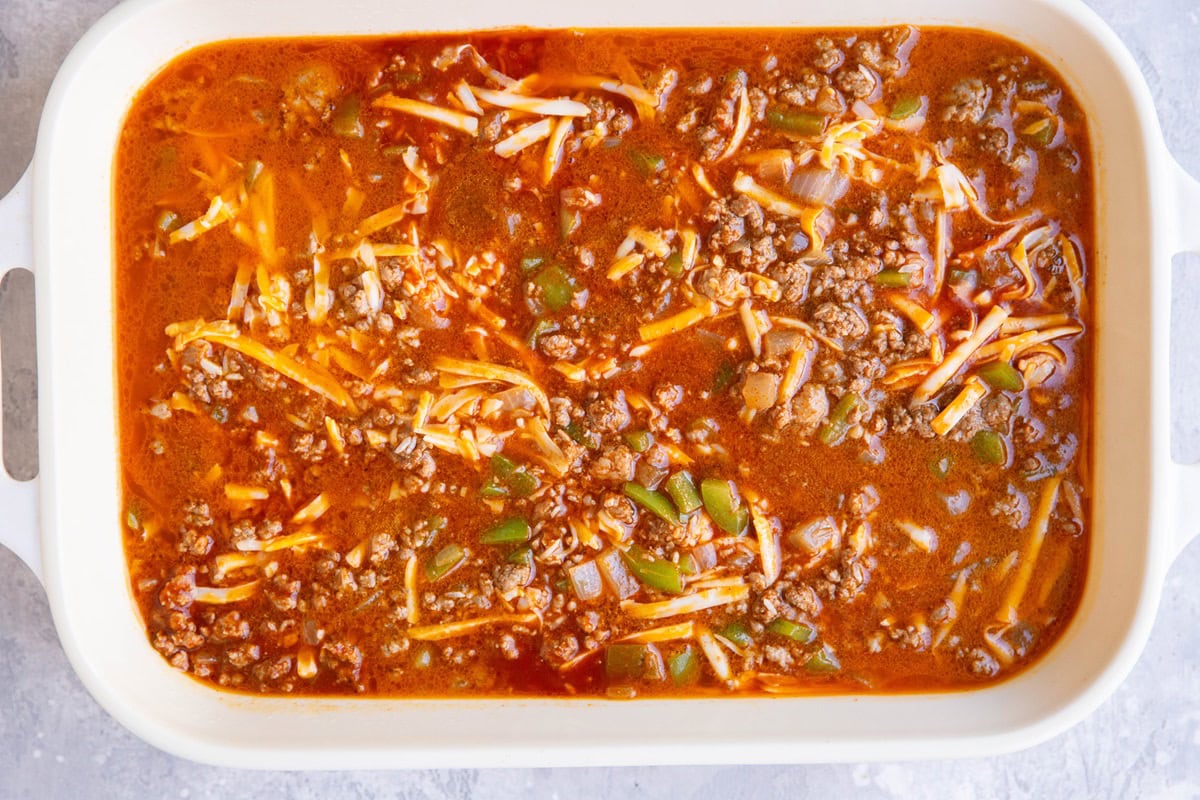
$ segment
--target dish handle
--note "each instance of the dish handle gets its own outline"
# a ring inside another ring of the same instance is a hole
[[[36,349],[34,333],[32,226],[32,170],[28,168],[7,196],[0,199],[0,300],[0,394],[2,421],[0,428],[0,447],[3,451],[3,467],[0,471],[0,543],[11,550],[41,579],[42,572],[38,504],[36,402],[37,398]],[[22,450],[33,455],[32,463],[18,457]]]
[[[1171,249],[1172,253],[1194,253],[1200,255],[1200,182],[1175,161],[1170,159],[1171,182],[1175,203],[1174,229]],[[1173,559],[1194,539],[1200,534],[1200,463],[1190,464],[1174,463],[1172,467],[1176,501],[1177,539],[1175,551],[1171,554]]]

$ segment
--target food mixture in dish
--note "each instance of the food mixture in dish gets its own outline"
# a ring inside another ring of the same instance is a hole
[[[982,32],[904,28],[857,31],[557,31],[404,38],[225,42],[182,55],[138,95],[121,134],[114,191],[123,518],[131,586],[152,644],[172,666],[224,688],[270,693],[604,695],[907,691],[977,686],[1015,673],[1047,650],[1073,615],[1085,576],[1089,531],[1091,162],[1085,118],[1061,79],[1030,51]]]

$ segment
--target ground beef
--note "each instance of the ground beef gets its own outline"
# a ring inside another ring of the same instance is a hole
[[[616,493],[606,493],[602,501],[602,508],[615,519],[627,525],[633,525],[637,518],[636,510],[632,501],[628,498]]]
[[[838,71],[835,76],[835,80],[837,87],[848,96],[857,99],[865,99],[874,92],[877,82],[873,75],[869,72],[855,67],[846,67]]]
[[[160,591],[159,598],[163,606],[181,610],[187,609],[193,603],[195,588],[195,581],[192,573],[186,573],[177,576],[168,581]]]
[[[856,58],[863,63],[885,76],[889,76],[896,72],[901,66],[901,60],[896,57],[894,48],[890,48],[886,53],[878,42],[861,40],[855,44],[854,51]]]
[[[392,456],[397,465],[406,473],[406,487],[413,490],[433,476],[436,471],[437,465],[428,445],[415,436],[408,436],[403,438],[392,452]]]
[[[746,285],[744,275],[736,270],[722,267],[712,266],[701,271],[695,281],[696,288],[700,293],[721,305],[730,306],[749,296],[749,291]]]
[[[278,574],[265,586],[265,592],[274,607],[280,611],[290,611],[296,609],[301,584],[300,580],[293,580],[282,574]]]
[[[888,630],[889,638],[904,648],[920,652],[928,649],[932,641],[932,632],[927,625],[911,625],[902,627],[893,627]]]
[[[804,617],[811,620],[819,616],[822,606],[820,599],[816,591],[807,584],[794,584],[783,590],[782,596],[785,601]]]
[[[830,81],[827,75],[810,70],[805,69],[794,79],[780,79],[777,95],[778,99],[785,103],[801,107],[808,107],[814,104],[821,90],[830,85]]]
[[[380,532],[372,536],[370,544],[370,554],[369,559],[370,563],[377,566],[385,562],[398,545],[393,535],[384,532]]]
[[[1037,420],[1027,417],[1022,417],[1017,419],[1013,431],[1015,439],[1019,442],[1029,445],[1036,444],[1041,441],[1045,434],[1044,426]]]
[[[964,656],[970,670],[974,674],[980,677],[992,678],[1000,672],[1000,666],[998,662],[992,655],[982,648],[975,648],[968,651]]]
[[[885,375],[886,369],[882,361],[878,356],[862,351],[848,353],[847,360],[852,376],[872,380],[877,380]]]
[[[212,537],[206,534],[201,534],[190,528],[182,532],[178,549],[182,553],[199,558],[206,556],[211,550],[213,543]]]
[[[759,596],[751,603],[750,610],[753,618],[761,623],[766,624],[779,617],[788,617],[793,615],[785,612],[792,611],[786,605],[775,588],[760,590]],[[759,585],[766,580],[759,575]]]
[[[625,429],[630,423],[631,418],[625,399],[624,392],[619,392],[610,397],[602,397],[593,401],[588,405],[587,414],[592,427],[601,434],[614,433]]]
[[[321,666],[335,674],[339,680],[352,682],[358,680],[363,659],[362,654],[358,647],[345,640],[337,639],[329,639],[322,645],[319,658]]]
[[[558,360],[573,360],[577,354],[577,348],[569,336],[562,334],[552,334],[538,337],[538,349],[547,357]]]
[[[256,681],[263,683],[278,682],[287,676],[292,670],[292,656],[284,655],[257,665],[252,669],[252,674]]]
[[[684,391],[682,387],[676,384],[658,384],[654,390],[654,399],[661,409],[665,411],[669,411],[678,405],[684,399]]]
[[[828,397],[825,388],[819,384],[810,382],[802,386],[791,403],[792,423],[798,432],[806,436],[813,434],[817,429],[828,413],[829,409]]]
[[[184,509],[186,524],[196,527],[212,527],[213,521],[209,507],[207,503],[199,500],[190,500]]]
[[[500,637],[498,645],[500,651],[505,660],[514,661],[520,658],[520,651],[518,647],[514,636],[508,633],[504,633]]]
[[[888,411],[888,420],[890,429],[893,434],[902,435],[912,432],[924,439],[930,439],[936,435],[931,426],[932,421],[938,413],[937,409],[932,405],[928,404],[912,409],[903,404],[898,404],[890,407]]]
[[[840,65],[843,61],[843,53],[836,47],[831,39],[827,37],[820,37],[816,42],[817,54],[813,62],[817,69],[827,72],[831,71]]]
[[[551,658],[556,662],[561,663],[569,660],[575,656],[579,650],[579,646],[577,638],[571,634],[563,634],[550,637],[545,648]]]
[[[842,553],[837,566],[828,568],[824,571],[823,578],[818,580],[816,587],[820,594],[829,599],[835,599],[841,602],[851,602],[859,595],[870,581],[873,563],[872,559],[859,557],[847,547]]]
[[[706,221],[713,223],[708,240],[710,248],[715,251],[723,251],[730,245],[742,239],[746,232],[746,221],[731,209],[727,200],[721,199],[710,203],[705,210],[703,217]]]
[[[865,317],[856,307],[848,304],[839,304],[828,302],[820,305],[813,314],[813,318],[817,323],[822,332],[827,335],[844,339],[855,340],[860,339],[866,335],[869,329]]]
[[[785,671],[790,669],[794,664],[794,658],[786,647],[770,644],[763,646],[763,659]]]
[[[778,282],[781,290],[781,299],[788,303],[797,304],[803,302],[807,297],[810,278],[810,271],[808,267],[799,261],[790,261],[788,262],[777,262],[766,272],[767,276]]]
[[[560,198],[563,205],[567,207],[582,210],[589,210],[598,207],[602,201],[601,196],[584,187],[573,187],[563,190],[560,194]]]
[[[239,669],[243,669],[258,661],[260,657],[260,649],[258,645],[251,642],[243,642],[243,643],[229,647],[225,650],[225,658],[231,665]]]
[[[983,400],[982,405],[983,418],[987,425],[994,430],[1001,431],[1007,431],[1009,421],[1013,412],[1013,403],[1007,396],[1000,394],[993,394]]]
[[[770,265],[774,263],[778,258],[773,239],[769,234],[763,234],[753,238],[748,247],[732,247],[728,254],[744,269],[761,274],[766,272]]]
[[[625,482],[633,479],[637,461],[637,454],[625,445],[613,445],[605,448],[589,467],[589,475],[598,480],[608,482]]]
[[[246,639],[250,633],[249,623],[241,617],[239,612],[235,610],[223,615],[217,619],[212,628],[211,635],[214,642],[232,642]]]
[[[576,408],[570,399],[560,397],[551,397],[549,400],[551,420],[554,426],[558,428],[566,428],[572,422],[572,411]]]
[[[977,124],[982,120],[988,104],[989,96],[989,91],[980,79],[965,79],[955,84],[948,97],[948,104],[944,110],[942,116],[944,120]]]
[[[847,503],[847,508],[851,514],[860,517],[864,517],[879,507],[880,499],[879,491],[872,485],[867,485],[857,489],[850,493]]]
[[[1028,521],[1030,510],[1029,502],[1024,493],[1014,487],[1010,486],[1007,493],[993,502],[990,509],[991,515],[997,518],[1010,527],[1017,529],[1023,529]]]
[[[507,596],[518,589],[528,585],[532,578],[532,569],[527,563],[513,563],[505,562],[496,566],[493,571],[493,575],[496,592],[503,596]]]

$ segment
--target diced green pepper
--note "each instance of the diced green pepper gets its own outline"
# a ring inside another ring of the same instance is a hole
[[[767,110],[765,120],[768,126],[776,129],[806,137],[813,137],[821,135],[825,128],[826,120],[824,116],[797,110],[775,106]]]
[[[951,270],[949,273],[949,281],[953,284],[962,284],[974,287],[978,284],[978,273],[973,270]]]
[[[719,635],[736,645],[743,648],[751,646],[754,641],[743,622],[735,620],[727,624],[717,631]]]
[[[623,437],[630,448],[639,453],[647,451],[654,443],[654,437],[649,431],[643,430],[626,432]]]
[[[184,222],[180,215],[168,209],[164,209],[159,214],[156,220],[156,227],[162,234],[168,234],[182,226]]]
[[[531,348],[537,348],[541,336],[550,334],[558,331],[560,327],[556,321],[546,318],[539,318],[535,323],[527,338],[528,343]]]
[[[901,120],[909,118],[920,110],[922,103],[921,97],[916,96],[905,96],[896,101],[889,113],[889,118],[896,120]]]
[[[523,466],[501,454],[494,454],[491,460],[493,475],[484,485],[481,490],[481,496],[490,498],[510,496],[527,497],[540,487],[540,480]]]
[[[806,644],[814,640],[816,636],[816,632],[811,626],[795,622],[779,617],[768,624],[767,628],[771,632],[798,642],[802,644]]]
[[[931,473],[936,477],[943,480],[947,477],[953,466],[954,460],[951,456],[946,455],[934,459],[929,465]]]
[[[552,265],[543,269],[532,279],[534,284],[541,290],[543,302],[548,309],[553,312],[559,311],[571,303],[577,287],[574,279],[560,265]]]
[[[527,566],[531,569],[534,565],[534,556],[532,548],[526,544],[514,550],[506,559],[508,563]]]
[[[264,163],[257,159],[251,159],[246,165],[246,171],[244,180],[244,184],[247,191],[251,191],[264,169]]]
[[[417,669],[427,669],[432,665],[433,659],[433,655],[432,648],[427,645],[422,645],[415,650],[412,660],[412,666]]]
[[[341,137],[350,138],[360,138],[364,136],[365,130],[360,119],[360,110],[361,106],[359,98],[354,95],[348,95],[335,106],[331,121],[334,134]]]
[[[1007,362],[997,361],[986,364],[978,370],[979,376],[995,389],[1011,391],[1021,391],[1025,388],[1022,374],[1017,369]]]
[[[722,362],[717,368],[714,379],[713,386],[714,393],[719,393],[725,391],[732,383],[735,376],[735,372],[733,366],[728,362]]]
[[[649,489],[635,482],[626,482],[623,487],[625,494],[639,505],[672,525],[680,525],[679,516],[671,502],[666,496],[657,491]]]
[[[977,459],[982,463],[992,465],[1003,465],[1007,460],[1007,453],[1003,437],[999,433],[989,430],[980,430],[971,438],[971,448]]]
[[[599,449],[600,445],[599,438],[592,432],[587,430],[577,421],[573,421],[563,429],[572,440],[581,445],[589,449],[594,450]]]
[[[874,281],[879,285],[888,288],[910,288],[912,281],[912,274],[895,269],[885,269],[874,275]]]
[[[841,666],[833,651],[827,645],[810,657],[805,664],[805,669],[811,673],[820,674],[826,674],[836,672],[840,670]]]
[[[560,206],[559,217],[560,238],[565,242],[573,234],[577,231],[582,224],[582,215],[580,210],[564,205]]]
[[[504,484],[494,477],[490,477],[480,489],[480,496],[489,499],[509,496],[510,492],[509,487]]]
[[[671,594],[680,594],[683,590],[683,580],[679,568],[673,562],[653,556],[637,545],[632,545],[629,549],[621,552],[622,558],[636,578],[647,587]]]
[[[440,550],[425,566],[426,577],[431,581],[438,580],[451,572],[463,563],[466,557],[466,553],[463,548],[456,544],[450,544]]]
[[[688,644],[679,652],[671,656],[668,660],[668,670],[674,684],[678,686],[685,686],[693,683],[699,678],[700,665],[698,655],[692,645]]]
[[[714,478],[707,478],[702,481],[700,489],[703,504],[706,511],[717,526],[729,533],[739,536],[747,528],[749,515],[748,510],[743,507],[736,486],[730,481]]]
[[[663,171],[666,165],[665,159],[660,155],[656,153],[634,149],[629,149],[628,154],[630,162],[641,177],[648,179]]]
[[[863,401],[857,393],[847,392],[839,400],[831,412],[828,420],[823,424],[818,433],[818,438],[825,444],[829,446],[835,446],[843,441],[850,427],[849,419],[853,411],[859,408]]]
[[[680,277],[684,271],[684,267],[681,255],[678,251],[672,251],[668,256],[664,263],[667,274],[672,277]]]
[[[528,273],[537,269],[543,265],[545,261],[545,257],[539,254],[530,254],[521,259],[520,264],[522,271]]]
[[[1056,124],[1051,120],[1046,120],[1046,124],[1039,128],[1031,134],[1029,134],[1030,138],[1042,145],[1048,145],[1053,141],[1056,131]]]
[[[643,677],[645,670],[646,646],[641,644],[611,644],[606,647],[604,660],[606,676],[610,679],[623,680],[639,679]]]
[[[692,576],[698,574],[700,570],[698,562],[693,554],[687,553],[680,558],[679,565],[680,570],[683,575]]]
[[[516,462],[501,453],[497,453],[491,456],[490,462],[492,470],[495,476],[503,480],[506,480],[516,473],[519,467]]]
[[[512,491],[512,494],[516,497],[527,497],[535,492],[540,486],[540,480],[534,475],[522,467],[512,477],[508,479],[508,484]]]
[[[482,533],[480,537],[481,543],[489,545],[515,543],[528,541],[531,531],[528,521],[522,518],[509,518],[493,526]]]
[[[700,508],[703,501],[690,475],[685,471],[679,471],[668,478],[664,487],[680,514],[687,515]]]

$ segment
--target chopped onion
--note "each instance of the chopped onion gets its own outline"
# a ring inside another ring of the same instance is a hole
[[[615,549],[610,549],[595,559],[603,580],[618,598],[623,599],[630,597],[638,592],[640,585],[626,567],[619,551]]]
[[[770,408],[774,405],[778,397],[779,375],[767,372],[757,372],[747,376],[743,389],[743,397],[748,407],[756,411]]]
[[[938,537],[932,529],[907,520],[896,520],[896,524],[918,548],[927,553],[931,553],[937,549]]]
[[[603,594],[604,588],[599,570],[594,560],[589,560],[568,568],[567,572],[574,590],[579,599],[583,601],[590,601],[598,598]]]
[[[841,531],[835,520],[831,517],[827,516],[815,519],[794,529],[788,536],[788,540],[791,545],[813,556],[818,556],[836,549],[841,545]]]
[[[800,201],[815,205],[826,206],[840,199],[849,188],[849,178],[838,169],[825,169],[810,165],[795,172],[788,184],[790,192]]]
[[[715,546],[710,542],[696,546],[692,551],[692,555],[700,572],[708,571],[716,566],[717,560]]]

